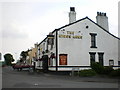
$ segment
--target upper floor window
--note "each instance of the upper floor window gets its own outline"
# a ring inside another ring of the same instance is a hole
[[[54,41],[54,35],[47,35],[48,39],[47,40],[47,48],[48,50],[48,45],[52,46],[51,47],[50,49],[52,50],[53,49]]]
[[[91,37],[91,48],[97,48],[96,45],[96,35],[98,34],[94,33],[90,33]]]

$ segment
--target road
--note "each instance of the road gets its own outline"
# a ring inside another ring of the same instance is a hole
[[[100,78],[96,77],[74,77],[62,75],[63,76],[50,74],[41,73],[37,74],[38,73],[30,74],[29,72],[25,71],[18,71],[14,70],[10,67],[4,67],[2,70],[2,88],[118,88],[119,84],[118,86],[118,79],[105,78],[99,77]]]

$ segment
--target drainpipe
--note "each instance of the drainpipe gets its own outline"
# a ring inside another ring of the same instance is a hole
[[[56,73],[58,70],[58,30],[56,28]]]

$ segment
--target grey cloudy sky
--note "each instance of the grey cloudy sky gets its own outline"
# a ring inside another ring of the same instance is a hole
[[[1,0],[0,3],[0,27],[0,43],[2,43],[2,48],[0,45],[0,50],[2,53],[3,54],[8,53],[8,52],[14,55],[14,58],[18,58],[21,51],[29,49],[35,45],[33,44],[37,42],[39,43],[45,38],[48,33],[58,28],[69,23],[68,13],[69,11],[69,7],[73,6],[74,7],[75,7],[77,15],[77,20],[80,19],[81,19],[87,16],[91,19],[96,22],[96,17],[97,11],[104,12],[106,12],[108,17],[109,23],[109,29],[111,33],[117,36],[118,34],[118,1],[120,0]]]

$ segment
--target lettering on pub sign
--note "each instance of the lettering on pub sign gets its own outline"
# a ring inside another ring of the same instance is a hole
[[[80,31],[60,31],[59,38],[69,38],[78,39],[82,39],[82,35],[81,35]]]

